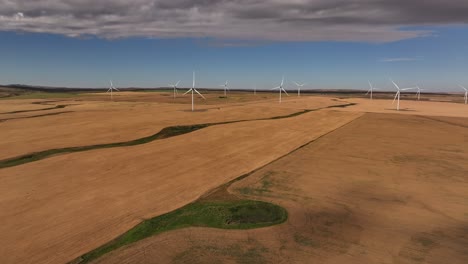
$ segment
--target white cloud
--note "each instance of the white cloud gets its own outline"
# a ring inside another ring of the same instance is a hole
[[[407,57],[398,57],[396,58],[386,58],[379,60],[382,62],[397,62],[414,61],[419,60],[419,58]]]
[[[20,12],[16,13],[13,17],[14,17],[14,20],[19,21],[23,19],[24,18],[24,14]]]

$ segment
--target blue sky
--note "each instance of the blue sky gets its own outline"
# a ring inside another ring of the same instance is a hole
[[[390,89],[388,77],[392,78],[403,86],[412,86],[417,83],[431,90],[456,90],[456,83],[468,84],[468,27],[444,27],[436,28],[437,36],[422,37],[388,43],[344,42],[284,42],[250,43],[224,47],[211,39],[168,39],[128,38],[111,40],[99,38],[77,38],[41,33],[24,33],[4,32],[0,33],[0,83],[7,84],[14,83],[77,87],[107,87],[108,79],[112,78],[117,87],[157,87],[181,80],[180,86],[191,86],[191,71],[196,70],[198,86],[215,87],[227,80],[233,88],[249,88],[256,84],[259,89],[272,87],[280,81],[283,73],[288,81],[308,82],[307,88],[318,88],[365,89],[368,79],[378,87]]]
[[[329,89],[367,89],[367,79],[377,87],[392,90],[388,77],[392,78],[404,87],[420,84],[424,88],[434,91],[458,91],[457,83],[468,85],[468,28],[465,22],[450,21],[455,15],[435,19],[434,11],[426,10],[427,16],[422,16],[416,21],[409,21],[408,26],[394,25],[392,13],[388,14],[388,19],[380,19],[387,13],[379,13],[369,22],[362,22],[358,16],[345,18],[356,22],[350,26],[342,22],[344,16],[335,14],[319,25],[304,25],[302,20],[293,25],[284,23],[286,17],[276,24],[274,19],[255,29],[259,23],[246,16],[263,17],[271,15],[259,12],[252,15],[251,11],[234,16],[231,9],[240,12],[227,2],[224,6],[207,9],[189,1],[191,8],[178,8],[177,14],[185,10],[191,14],[190,21],[164,25],[150,17],[150,22],[158,24],[140,30],[134,21],[123,23],[109,20],[113,11],[106,12],[102,18],[95,7],[71,6],[71,11],[62,11],[63,7],[44,11],[45,6],[38,6],[41,1],[30,7],[28,1],[0,11],[0,37],[0,84],[27,84],[68,87],[106,87],[110,78],[117,87],[160,87],[181,80],[180,86],[187,87],[191,85],[192,70],[197,72],[197,87],[216,87],[228,80],[231,88],[250,88],[257,84],[258,89],[270,88],[278,85],[283,74],[287,77],[287,88],[293,88],[291,81],[307,82],[306,88]],[[77,21],[60,28],[63,17],[61,12],[71,12]],[[309,17],[328,10],[321,6],[304,15],[304,21],[316,21]],[[232,27],[226,22],[228,15],[232,19],[242,16],[242,20],[235,20],[237,25],[247,21],[253,24]],[[113,1],[108,8],[128,10],[125,1]],[[194,27],[202,22],[207,13],[213,17],[202,29]],[[287,6],[293,15],[299,8],[313,6],[311,2],[304,6]],[[81,16],[92,17],[93,24],[79,25],[86,22]],[[135,16],[130,10],[126,18],[139,17],[140,8]],[[447,19],[430,26],[416,25]],[[169,1],[158,8],[174,8]],[[376,5],[371,11],[388,10]],[[349,15],[353,4],[342,12]],[[436,2],[431,2],[435,11],[438,7]],[[456,12],[458,6],[454,5],[450,12]],[[150,0],[138,0],[142,5]],[[124,12],[116,10],[115,15]],[[149,22],[142,22],[141,28]],[[400,13],[407,10],[396,10]],[[119,27],[109,27],[115,24]]]

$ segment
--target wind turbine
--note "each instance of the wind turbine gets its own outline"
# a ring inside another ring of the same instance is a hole
[[[170,84],[169,83],[170,87],[173,87],[173,97],[176,98],[176,93],[178,93],[177,88],[179,87],[177,87],[180,82],[180,80],[175,84]]]
[[[421,89],[417,84],[416,88],[418,89],[416,93],[418,100],[419,102],[420,98],[421,91],[425,90],[426,89]]]
[[[397,108],[398,112],[399,111],[400,105],[400,97],[401,91],[410,90],[410,89],[414,89],[414,87],[410,88],[400,88],[392,79],[391,81],[395,86],[397,88],[397,92],[393,101],[392,103],[393,105],[395,101],[398,97]]]
[[[113,90],[120,91],[120,90],[114,87],[113,84],[112,80],[108,80],[110,81],[110,86],[106,93],[110,92],[111,94],[111,100],[113,100]]]
[[[468,89],[461,85],[459,85],[461,88],[465,90],[464,99],[466,105],[468,102]]]
[[[370,93],[370,98],[372,101],[373,97],[373,90],[379,89],[374,87],[373,86],[370,81],[368,81],[370,88],[367,92],[366,95]]]
[[[192,88],[188,90],[188,91],[184,93],[184,95],[190,92],[191,92],[192,108],[192,113],[194,110],[194,92],[195,92],[201,96],[202,98],[206,100],[206,98],[200,93],[195,89],[195,72],[193,72],[193,83]]]
[[[229,90],[228,85],[228,81],[226,81],[225,84],[219,85],[222,87],[224,87],[224,95],[226,98],[226,91]]]
[[[288,97],[289,95],[283,87],[284,83],[284,76],[283,76],[280,86],[270,89],[272,90],[279,89],[279,101],[281,104],[282,100],[282,92],[284,92]]]
[[[293,82],[298,88],[298,98],[300,96],[300,92],[302,87],[307,84],[304,84],[306,83],[300,84],[296,82]]]

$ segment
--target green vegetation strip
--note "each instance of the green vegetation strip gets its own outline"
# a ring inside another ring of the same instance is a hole
[[[269,118],[265,118],[248,120],[242,120],[213,123],[190,125],[166,127],[156,134],[146,137],[134,140],[123,142],[110,143],[76,147],[70,147],[57,149],[53,149],[27,154],[4,160],[0,160],[0,169],[10,167],[21,165],[27,163],[36,161],[60,154],[87,151],[97,149],[111,148],[118,147],[133,146],[148,143],[155,140],[163,139],[188,133],[204,128],[215,125],[229,124],[234,123],[250,121],[272,120],[289,118],[301,115],[310,112],[328,108],[345,107],[354,105],[354,103],[340,105],[328,106],[323,108],[303,110],[298,112],[282,116],[278,116]]]
[[[282,223],[286,221],[288,216],[287,211],[283,208],[279,206],[265,202],[246,200],[238,200],[236,201],[220,201],[216,202],[208,201],[199,201],[188,205],[172,212],[144,221],[116,239],[80,257],[72,262],[81,264],[90,262],[109,252],[151,236],[172,230],[188,227],[207,227],[225,229],[248,229],[264,227]]]
[[[163,129],[156,134],[146,137],[130,141],[86,146],[76,147],[72,147],[57,149],[52,149],[44,151],[29,154],[13,158],[0,161],[0,168],[4,168],[9,167],[20,165],[26,163],[44,159],[53,155],[75,152],[87,151],[89,150],[107,148],[130,146],[138,145],[147,143],[155,140],[162,139],[187,133],[209,126],[206,124],[202,124],[200,125],[178,126],[168,127]]]
[[[17,117],[12,118],[0,119],[0,122],[3,122],[11,120],[26,119],[36,118],[40,117],[51,116],[63,114],[68,113],[75,112],[73,111],[61,111],[63,112],[46,113],[48,114],[35,115],[31,116]]]
[[[57,106],[46,108],[40,109],[26,110],[22,110],[9,112],[1,113],[0,114],[9,114],[20,113],[31,112],[42,111],[56,109],[61,109],[66,107],[69,105],[55,105]]]

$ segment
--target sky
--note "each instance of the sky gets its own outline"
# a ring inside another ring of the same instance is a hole
[[[197,1],[181,0],[99,0],[0,0],[0,84],[23,84],[68,87],[107,87],[110,78],[117,87],[161,87],[181,80],[180,87],[191,87],[192,71],[196,71],[197,87],[217,88],[228,79],[230,88],[251,88],[266,89],[277,86],[284,74],[287,88],[294,88],[292,81],[308,83],[304,89],[368,89],[368,80],[382,90],[393,90],[389,78],[393,79],[402,87],[420,86],[430,91],[459,91],[458,84],[468,86],[468,1],[464,0],[386,0],[201,0]]]

